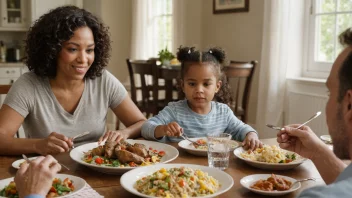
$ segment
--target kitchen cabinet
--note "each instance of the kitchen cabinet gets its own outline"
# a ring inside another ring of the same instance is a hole
[[[25,30],[28,28],[30,21],[28,17],[28,12],[29,8],[28,3],[30,1],[24,0],[1,0],[0,2],[1,10],[0,8],[1,14],[1,28],[7,28],[9,29],[14,28],[14,29],[18,28],[22,28]]]
[[[31,14],[32,22],[36,20],[42,15],[46,13],[50,10],[60,6],[69,5],[74,5],[78,7],[83,8],[83,0],[32,0],[31,3]]]

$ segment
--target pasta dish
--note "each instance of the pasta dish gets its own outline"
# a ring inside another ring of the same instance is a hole
[[[260,179],[251,186],[251,188],[259,190],[268,191],[282,191],[289,190],[292,184],[292,182],[287,180],[284,178],[277,177],[275,174],[272,174],[272,176],[265,180]]]
[[[180,168],[171,168],[167,170],[163,168],[155,172],[151,175],[142,178],[136,181],[134,188],[139,192],[151,196],[163,197],[174,198],[179,198],[204,196],[213,194],[219,190],[220,186],[219,182],[211,176],[201,170],[182,167]]]
[[[297,156],[295,153],[291,154],[287,151],[282,149],[275,145],[269,146],[270,145],[265,145],[261,148],[257,148],[256,150],[252,151],[248,150],[241,153],[241,156],[246,159],[253,160],[251,161],[256,161],[270,163],[289,163],[295,160],[296,160]]]
[[[66,195],[75,190],[74,189],[73,181],[68,178],[67,178],[64,180],[63,181],[57,178],[56,177],[53,181],[52,186],[48,193],[46,197],[48,198],[51,197],[56,197]],[[19,198],[18,191],[17,193],[16,185],[14,181],[12,181],[0,191],[0,196],[12,198]]]
[[[99,146],[85,153],[82,159],[84,161],[87,163],[92,164],[103,166],[118,167],[133,167],[149,165],[154,164],[160,162],[161,158],[165,155],[165,152],[156,150],[150,147],[148,150],[144,144],[136,143],[132,145],[125,141],[116,142],[114,141],[107,141],[104,146]]]

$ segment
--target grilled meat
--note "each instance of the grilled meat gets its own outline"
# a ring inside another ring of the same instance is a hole
[[[115,150],[115,153],[117,157],[121,163],[126,163],[133,162],[137,164],[140,164],[144,162],[144,158],[140,156],[139,156],[136,154],[129,152],[131,151],[123,150],[119,150],[117,147]]]
[[[100,156],[104,156],[105,152],[104,147],[103,146],[99,146],[97,147],[92,150],[92,154],[93,156],[97,155]]]
[[[126,148],[127,150],[140,156],[146,158],[144,157],[148,157],[148,152],[145,146],[146,145],[136,143],[132,146],[131,144],[131,146],[127,146]]]

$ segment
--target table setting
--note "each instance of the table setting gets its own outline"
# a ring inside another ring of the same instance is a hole
[[[69,152],[59,154],[54,156],[64,168],[56,175],[56,179],[72,181],[76,188],[68,194],[59,197],[100,197],[154,197],[158,196],[171,197],[175,194],[184,196],[209,197],[255,197],[270,196],[295,197],[303,190],[313,186],[325,184],[313,163],[295,153],[284,150],[277,146],[276,138],[262,139],[264,146],[253,151],[244,150],[240,143],[231,139],[231,135],[223,133],[218,134],[208,134],[207,137],[193,138],[184,137],[184,141],[164,143],[139,139],[135,140],[128,139],[121,143],[116,144],[112,147],[116,156],[111,161],[107,156],[109,152],[107,142],[100,143],[96,142],[84,144],[74,148]],[[5,186],[9,186],[21,164],[33,160],[37,156],[24,156],[20,158],[16,156],[0,156],[0,195]],[[281,189],[276,189],[275,182],[279,182]],[[131,159],[134,163],[123,160],[128,153],[127,159]],[[265,186],[267,185],[272,186],[269,190]],[[100,149],[105,148],[104,155]]]

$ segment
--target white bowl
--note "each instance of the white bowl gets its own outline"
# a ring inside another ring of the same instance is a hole
[[[134,185],[138,179],[152,174],[162,168],[168,169],[173,168],[185,167],[194,169],[198,169],[204,172],[207,172],[209,176],[211,176],[218,180],[221,185],[220,189],[212,195],[204,196],[201,198],[215,197],[226,192],[233,186],[234,182],[232,177],[227,173],[216,168],[210,168],[210,167],[191,164],[159,164],[157,165],[140,167],[125,173],[120,179],[120,183],[124,189],[138,196],[151,198],[152,196],[146,195],[139,192],[134,188]]]
[[[274,170],[286,170],[294,168],[298,166],[303,163],[306,159],[296,154],[297,158],[296,156],[297,159],[289,163],[271,163],[255,161],[241,157],[241,153],[246,151],[242,148],[244,147],[239,147],[234,150],[234,155],[238,158],[244,161],[248,164],[254,167],[261,168],[259,169]],[[288,150],[289,154],[291,154],[294,152],[289,152]]]
[[[324,142],[328,144],[332,144],[332,139],[330,135],[322,135],[321,137],[320,135],[320,139],[324,141]]]
[[[94,148],[98,147],[98,142],[93,142],[95,143],[90,143],[79,146],[70,151],[70,157],[75,161],[83,165],[88,166],[88,167],[103,173],[120,175],[128,171],[137,168],[135,167],[109,167],[86,163],[86,162],[82,160],[84,153]],[[150,147],[159,151],[165,151],[165,155],[161,158],[160,163],[166,163],[171,161],[175,159],[179,154],[178,150],[174,147],[169,145],[157,142],[152,141],[140,140],[133,140],[127,139],[129,140],[125,140],[131,144],[137,143],[144,144],[147,148]]]
[[[12,163],[12,167],[16,169],[19,169],[20,168],[20,164],[24,162],[26,160],[24,159],[20,159],[18,160],[17,160]],[[37,158],[38,157],[31,157],[27,159],[32,160],[33,160]]]
[[[74,191],[64,196],[58,196],[62,198],[64,197],[68,197],[81,191],[86,185],[86,181],[83,179],[79,177],[71,175],[63,174],[58,174],[54,176],[56,177],[55,178],[61,179],[62,181],[67,178],[68,178],[73,181],[73,184],[75,188]],[[2,190],[6,186],[12,181],[14,181],[14,177],[10,178],[8,178],[6,179],[0,180],[0,190]],[[0,197],[2,197],[1,195]]]
[[[187,140],[183,140],[179,142],[178,145],[187,152],[194,155],[199,156],[207,156],[207,150],[205,149],[199,149],[195,148],[191,142]],[[231,145],[230,147],[230,151],[232,151],[239,146],[239,143],[233,140],[230,140],[229,144]],[[205,137],[201,137],[197,138],[188,138],[194,141],[196,141],[200,139],[207,141],[207,138]]]
[[[252,185],[256,182],[261,179],[265,180],[271,176],[271,174],[256,174],[252,175],[249,175],[245,177],[243,177],[240,181],[241,185],[251,191],[262,195],[271,196],[279,196],[287,194],[293,192],[297,190],[301,187],[301,183],[299,182],[295,184],[294,185],[293,187],[288,190],[284,191],[267,191],[259,190],[251,188]],[[279,175],[275,175],[278,177],[282,177],[289,181],[290,181],[293,183],[297,181],[297,180],[290,177]]]

